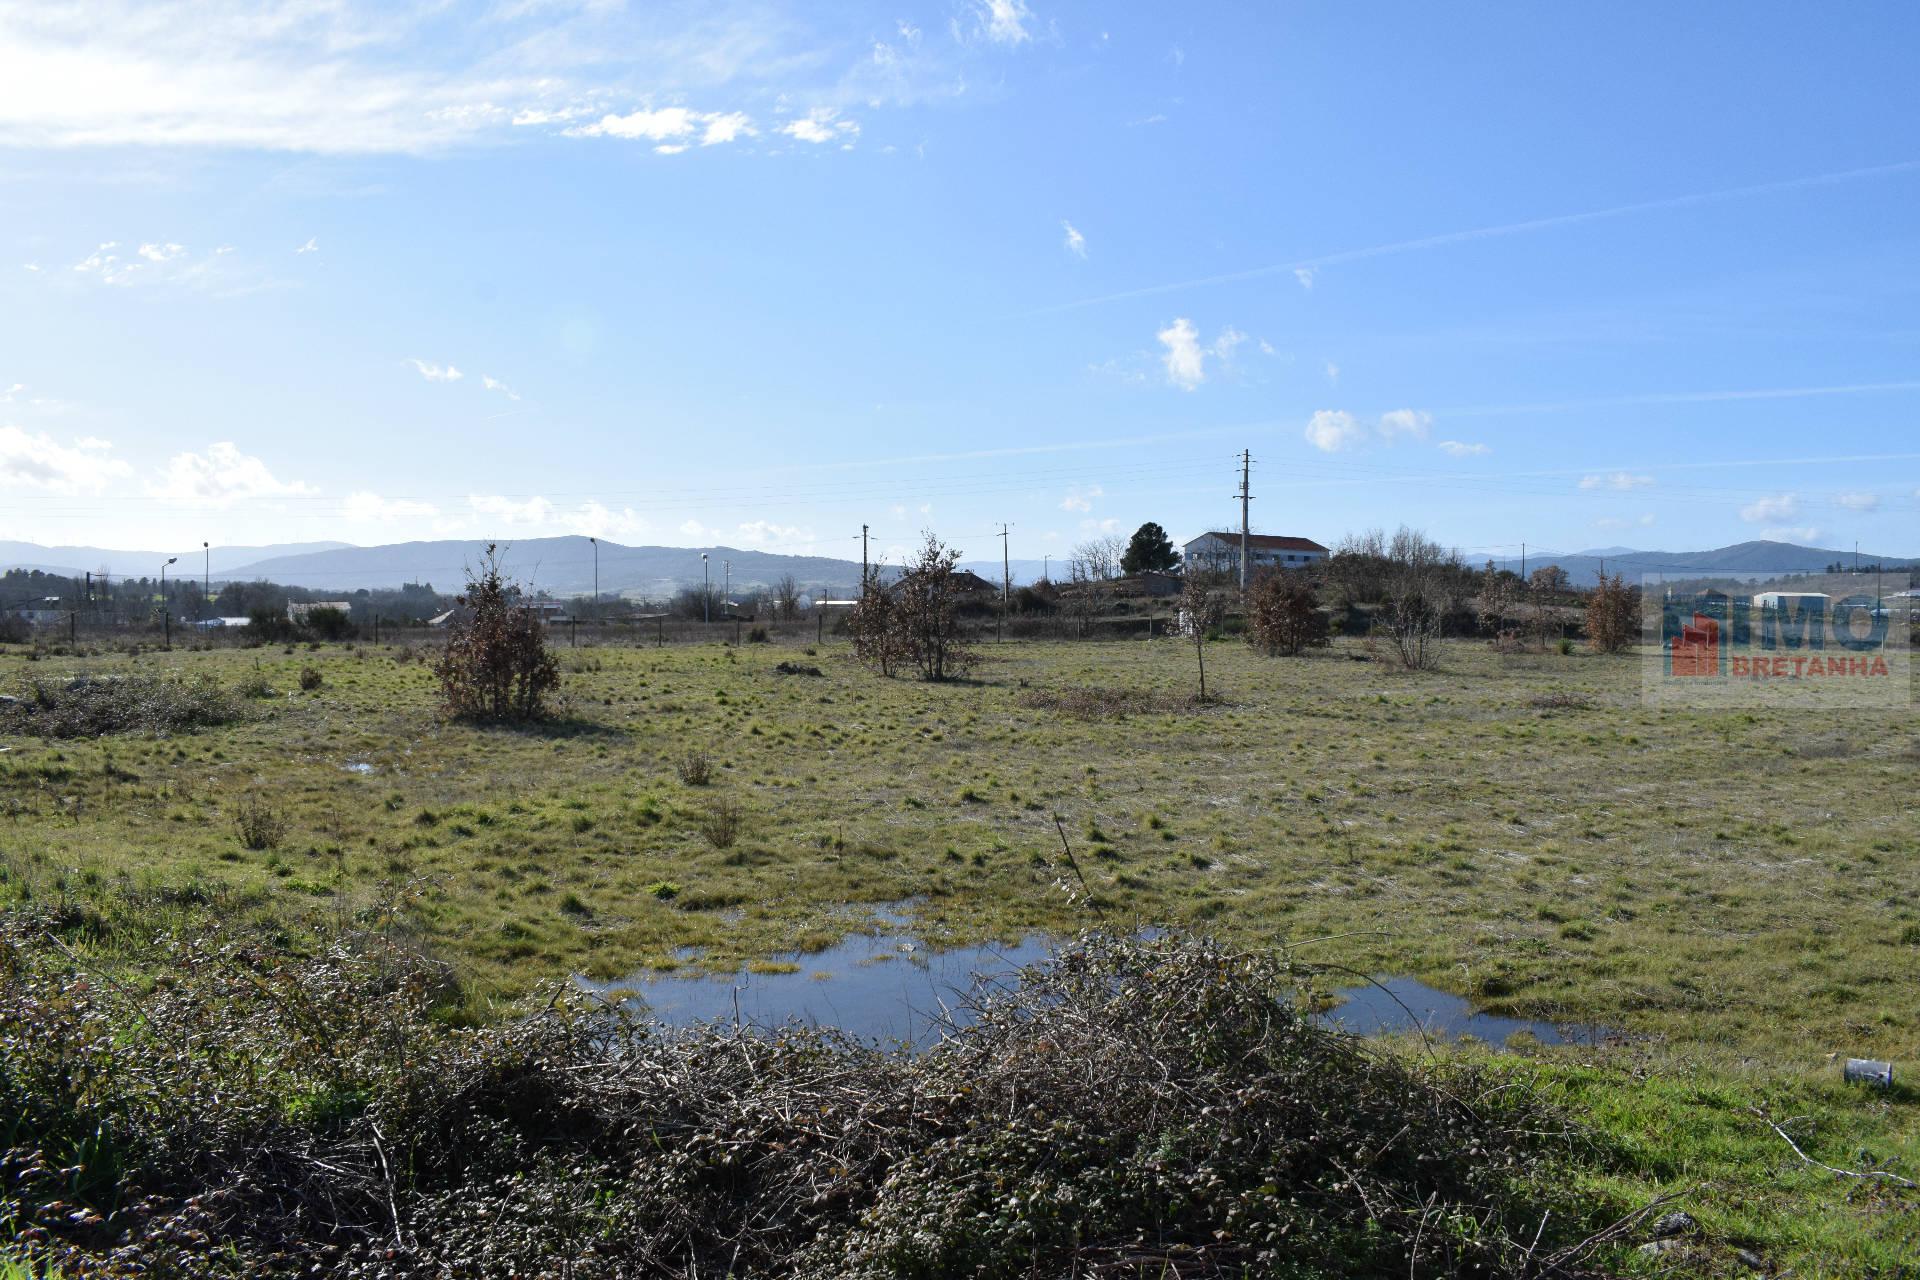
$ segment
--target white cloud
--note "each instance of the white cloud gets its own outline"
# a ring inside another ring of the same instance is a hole
[[[1322,410],[1314,413],[1305,430],[1306,439],[1315,447],[1325,452],[1338,452],[1356,446],[1368,436],[1367,428],[1353,415],[1347,411]]]
[[[440,509],[431,503],[402,498],[390,498],[364,491],[357,491],[348,495],[344,503],[344,515],[349,522],[361,524],[385,524],[412,519],[433,519],[440,515]]]
[[[430,382],[451,382],[460,380],[465,376],[459,369],[450,364],[443,366],[437,363],[426,361],[416,358],[410,358],[409,362],[423,378]]]
[[[1841,506],[1848,510],[1860,513],[1875,511],[1881,505],[1879,496],[1869,492],[1849,492],[1837,495],[1835,500]]]
[[[1295,267],[1293,273],[1297,281],[1303,289],[1310,291],[1314,286],[1316,274],[1316,269],[1310,266]]]
[[[1168,380],[1173,384],[1189,391],[1196,389],[1205,379],[1205,354],[1199,345],[1198,332],[1189,319],[1181,317],[1155,335],[1166,350],[1163,358]]]
[[[976,0],[976,19],[978,30],[990,40],[1001,44],[1016,45],[1027,42],[1032,38],[1027,25],[1033,16],[1023,0]]]
[[[319,252],[317,237],[311,237],[293,251],[296,256],[305,254]]]
[[[503,495],[469,494],[468,503],[474,515],[489,518],[493,524],[522,529],[532,533],[552,532],[604,538],[637,536],[647,533],[649,522],[629,507],[614,510],[593,499],[576,508],[563,508],[541,495],[519,498]]]
[[[781,127],[779,132],[803,142],[821,144],[858,135],[860,127],[856,121],[839,119],[837,110],[829,107],[815,107],[805,116],[794,120]]]
[[[1402,435],[1417,439],[1425,439],[1432,420],[1430,413],[1409,409],[1388,411],[1379,419],[1379,431],[1383,439],[1391,441]]]
[[[816,540],[812,528],[801,526],[782,526],[766,520],[757,520],[738,524],[733,540],[743,547],[762,549],[811,546]]]
[[[149,486],[150,493],[170,501],[208,506],[224,507],[245,499],[313,493],[304,482],[278,480],[261,459],[241,452],[232,442],[215,442],[203,453],[183,452],[172,457],[159,482]]]
[[[1805,544],[1812,544],[1819,540],[1822,530],[1816,526],[1784,526],[1772,527],[1762,530],[1762,537],[1768,540]]]
[[[0,425],[0,486],[40,488],[54,493],[100,493],[112,480],[132,474],[127,462],[106,456],[111,445],[88,437],[64,446],[44,433],[29,433],[14,425]],[[22,388],[17,383],[7,395]]]
[[[1329,382],[1337,385],[1340,375],[1340,367],[1332,361],[1326,361],[1323,366],[1325,375]]]
[[[21,265],[23,270],[33,273],[40,273],[42,269],[38,263],[26,263]]]
[[[178,257],[185,252],[185,247],[177,243],[150,243],[140,245],[138,252],[141,257],[156,263],[163,263]]]
[[[117,242],[101,243],[87,258],[74,265],[73,270],[78,273],[94,275],[104,283],[111,285],[126,285],[132,283],[138,276],[143,264],[136,262],[127,262],[114,252],[118,247]]]
[[[596,123],[569,128],[564,132],[570,137],[608,137],[633,140],[638,139],[661,141],[685,137],[694,133],[697,127],[712,117],[697,113],[686,107],[669,107],[656,110],[638,109],[626,115],[607,114]]]
[[[738,112],[716,114],[708,117],[701,139],[701,145],[708,146],[732,142],[743,136],[755,136],[757,132],[746,113]]]
[[[482,374],[481,379],[484,390],[501,393],[512,401],[518,401],[521,397],[506,384],[488,375]]]
[[[1799,513],[1800,507],[1797,495],[1789,493],[1763,497],[1741,508],[1740,514],[1742,519],[1751,523],[1772,523],[1794,519]]]
[[[1105,496],[1102,487],[1096,484],[1083,489],[1078,486],[1072,487],[1058,506],[1063,510],[1083,513],[1091,511],[1093,500]]]
[[[1614,517],[1602,517],[1593,522],[1594,528],[1611,530],[1632,527],[1643,527],[1652,526],[1655,522],[1655,517],[1650,513],[1644,513],[1636,518]]]
[[[1065,231],[1064,246],[1068,251],[1080,258],[1085,259],[1087,255],[1086,241],[1082,233],[1077,230],[1070,221],[1063,220],[1062,225]]]
[[[653,147],[654,152],[662,155],[674,155],[682,153],[689,149],[689,145],[682,143],[664,143]]]
[[[1161,357],[1169,383],[1191,392],[1207,379],[1207,360],[1211,358],[1223,364],[1230,362],[1235,349],[1249,340],[1247,335],[1230,325],[1225,327],[1211,344],[1202,345],[1198,331],[1190,319],[1179,317],[1155,336],[1165,350]]]
[[[1625,491],[1651,486],[1655,483],[1653,475],[1616,471],[1609,473],[1596,473],[1583,476],[1578,483],[1578,488],[1585,490],[1600,490]]]
[[[1116,518],[1090,519],[1080,521],[1080,528],[1084,533],[1095,534],[1110,534],[1119,532],[1121,528],[1120,521]]]
[[[1480,456],[1491,452],[1490,446],[1483,443],[1471,443],[1454,440],[1439,441],[1436,447],[1451,456],[1457,457]]]
[[[1324,452],[1340,452],[1376,440],[1390,445],[1402,437],[1425,439],[1433,419],[1429,413],[1410,408],[1386,412],[1371,424],[1346,411],[1338,410],[1318,410],[1309,421],[1304,434],[1309,443]]]

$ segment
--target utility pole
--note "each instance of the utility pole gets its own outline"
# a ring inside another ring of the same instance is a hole
[[[203,540],[203,593],[202,602],[204,607],[210,608],[210,543]]]
[[[178,556],[167,559],[161,566],[159,574],[160,592],[163,609],[163,623],[165,630],[165,647],[170,650],[171,646],[170,619],[170,607],[166,590],[166,568],[177,561]]]
[[[996,639],[1004,640],[1004,620],[1010,609],[1010,576],[1009,525],[1003,521],[1000,535],[1003,541],[1003,569],[1002,622],[1001,634]]]
[[[1050,553],[1043,553],[1043,580],[1051,584],[1050,573]]]
[[[1523,588],[1527,581],[1527,545],[1524,541],[1521,545],[1522,551],[1520,577]]]
[[[594,606],[593,611],[595,622],[599,619],[600,594],[598,564],[598,550],[597,537],[590,536],[589,540],[593,550],[593,558]]]
[[[1239,495],[1242,511],[1239,573],[1239,591],[1244,601],[1248,586],[1250,551],[1250,531],[1249,514],[1250,450],[1243,450],[1242,480]]]
[[[732,608],[730,598],[730,560],[723,560],[724,583],[723,588],[723,605],[727,612],[731,612]]]
[[[862,529],[862,576],[859,593],[864,594],[870,572],[868,556],[868,536],[869,526],[863,522]]]
[[[710,625],[711,620],[710,603],[710,581],[709,556],[707,552],[701,552],[703,571],[703,623]]]

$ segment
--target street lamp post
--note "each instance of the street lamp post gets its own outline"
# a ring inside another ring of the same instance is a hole
[[[202,603],[203,609],[210,609],[211,600],[210,595],[210,542],[203,540],[203,592]]]
[[[701,556],[703,568],[703,622],[710,624],[711,619],[710,604],[710,587],[709,554],[702,551]]]
[[[590,536],[589,541],[593,548],[594,571],[593,576],[594,586],[593,609],[594,619],[597,623],[599,614],[600,594],[598,566],[598,550],[597,537]]]
[[[161,566],[159,576],[163,610],[163,623],[166,646],[169,650],[171,646],[170,631],[170,610],[166,588],[165,574],[167,567],[176,563],[178,556],[167,559]]]
[[[723,603],[730,611],[730,560],[724,560],[723,565],[724,576],[723,581]]]

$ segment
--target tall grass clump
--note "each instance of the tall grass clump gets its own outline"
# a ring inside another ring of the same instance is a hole
[[[0,1159],[0,1207],[36,1259],[74,1274],[671,1277],[1332,1276],[1583,1275],[1599,1208],[1570,1192],[1582,1144],[1567,1122],[1495,1069],[1401,1061],[1319,1026],[1299,1011],[1285,962],[1192,940],[1086,937],[1013,985],[973,1000],[939,1045],[916,1057],[793,1025],[772,1035],[729,1024],[673,1032],[559,990],[526,1017],[465,1031],[434,1018],[444,976],[374,939],[343,939],[304,958],[201,928],[155,943],[143,961],[170,975],[163,985],[101,980],[40,921],[0,924],[0,1102],[15,1144]]]

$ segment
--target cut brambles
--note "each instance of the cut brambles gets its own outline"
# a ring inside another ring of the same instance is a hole
[[[1009,986],[965,1000],[966,1022],[922,1056],[884,1053],[805,1027],[768,1035],[730,1024],[671,1034],[559,991],[533,1015],[476,1031],[454,1031],[432,1015],[441,977],[376,941],[339,942],[307,960],[194,932],[143,957],[173,976],[161,987],[89,981],[81,959],[28,920],[7,924],[0,978],[0,1040],[14,1106],[35,1117],[34,1144],[3,1157],[18,1227],[42,1260],[88,1275],[105,1266],[177,1274],[705,1276],[1060,1275],[1584,1275],[1573,1251],[1605,1217],[1573,1191],[1586,1143],[1517,1078],[1493,1069],[1402,1062],[1319,1026],[1299,1010],[1296,973],[1284,959],[1174,937],[1148,942],[1089,935]]]
[[[226,725],[242,718],[241,706],[234,696],[210,679],[190,681],[126,675],[107,677],[78,676],[68,680],[30,679],[22,682],[17,697],[0,703],[0,732],[22,732],[54,738],[80,738],[129,733],[164,734]]]
[[[1029,691],[1021,695],[1021,704],[1026,707],[1053,712],[1076,719],[1093,720],[1116,719],[1142,714],[1169,714],[1202,710],[1220,704],[1218,692],[1205,700],[1193,695],[1165,693],[1147,690],[1097,686],[1075,686],[1056,690],[1046,689]]]

